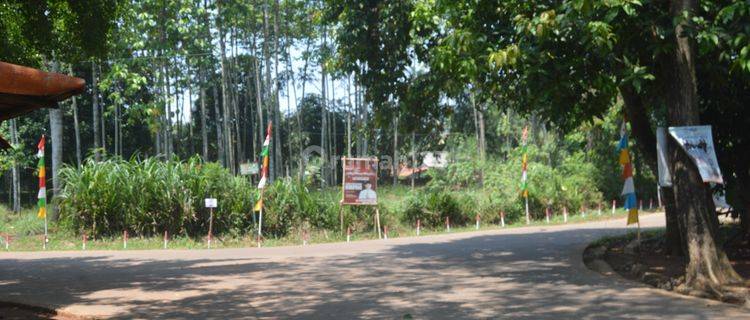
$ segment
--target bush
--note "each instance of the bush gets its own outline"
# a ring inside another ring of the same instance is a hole
[[[295,227],[309,226],[313,228],[324,229],[332,229],[338,227],[338,199],[333,199],[330,193],[311,193],[305,185],[291,178],[285,178],[277,180],[264,191],[264,217],[263,226],[264,234],[270,234],[281,237],[286,235]]]
[[[204,198],[210,197],[219,199],[214,218],[214,232],[218,234],[226,232],[240,233],[250,225],[249,218],[255,194],[254,189],[246,179],[233,176],[217,163],[204,163],[198,158],[192,158],[185,162],[172,160],[164,161],[151,158],[143,160],[109,160],[101,162],[87,161],[79,170],[68,166],[60,171],[62,186],[58,201],[61,223],[78,232],[85,232],[97,236],[118,234],[124,230],[143,235],[155,235],[164,231],[187,236],[205,236],[208,228],[209,212],[204,206]]]
[[[407,200],[406,209],[403,216],[403,220],[411,224],[415,223],[417,219],[421,220],[421,224],[426,227],[439,227],[444,225],[446,217],[449,217],[452,225],[460,225],[464,224],[468,221],[467,217],[462,212],[458,201],[450,192],[440,191],[428,191],[425,193],[410,196]]]

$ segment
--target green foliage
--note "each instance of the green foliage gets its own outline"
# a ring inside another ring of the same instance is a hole
[[[126,230],[140,234],[159,234],[166,230],[173,234],[192,236],[204,236],[208,230],[209,213],[202,199],[210,197],[219,199],[214,218],[214,233],[232,232],[238,233],[247,228],[249,215],[255,196],[253,189],[245,179],[233,176],[225,169],[214,163],[204,163],[197,158],[192,158],[185,162],[172,160],[162,161],[150,158],[143,160],[109,160],[102,162],[89,161],[79,170],[69,167],[61,169],[62,190],[58,200],[61,221],[77,232],[87,232],[94,235],[111,235]]]
[[[313,193],[308,190],[307,186],[291,178],[284,178],[276,181],[265,190],[263,195],[264,201],[264,211],[263,224],[264,234],[271,234],[278,237],[286,236],[294,227],[309,227],[319,229],[334,229],[338,224],[337,199],[332,199],[330,193]]]

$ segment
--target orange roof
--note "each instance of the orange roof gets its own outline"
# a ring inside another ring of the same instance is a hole
[[[57,102],[62,101],[74,95],[82,93],[85,87],[84,79],[68,76],[63,74],[46,72],[32,68],[0,62],[0,122],[20,116],[40,108],[57,108]],[[9,144],[0,137],[0,149],[9,147]]]

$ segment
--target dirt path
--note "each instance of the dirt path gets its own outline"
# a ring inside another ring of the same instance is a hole
[[[588,243],[604,235],[625,233],[623,220],[541,228],[536,227],[412,238],[295,247],[178,251],[0,253],[0,300],[47,306],[72,314],[113,318],[221,319],[234,318],[305,318],[328,319],[378,318],[397,319],[409,314],[416,319],[491,318],[564,319],[719,319],[750,319],[750,311],[729,305],[675,295],[622,280],[608,278],[586,269],[580,255]],[[643,226],[661,226],[664,216],[655,214],[642,217]]]

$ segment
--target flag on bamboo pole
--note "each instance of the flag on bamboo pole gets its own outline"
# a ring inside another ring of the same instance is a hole
[[[262,161],[261,178],[258,185],[259,195],[258,193],[258,198],[253,210],[256,211],[260,211],[263,205],[263,201],[262,194],[267,182],[268,171],[269,165],[269,150],[271,137],[272,127],[272,123],[269,121],[267,129],[267,134],[263,144],[261,155]]]
[[[624,207],[628,212],[628,216],[627,225],[638,223],[639,219],[638,215],[637,200],[633,178],[633,169],[628,145],[627,122],[624,120],[621,126],[620,135],[620,140],[618,145],[619,157],[619,162],[623,168],[622,176],[624,183],[621,195],[624,199]]]
[[[528,197],[527,173],[527,144],[528,128],[529,127],[525,126],[522,132],[522,140],[521,138],[522,146],[522,164],[521,187],[521,192],[523,197],[526,198]]]
[[[38,163],[38,177],[39,181],[38,202],[38,218],[46,218],[46,175],[44,154],[45,146],[45,137],[43,134],[38,146],[38,150],[37,157],[39,158]]]

